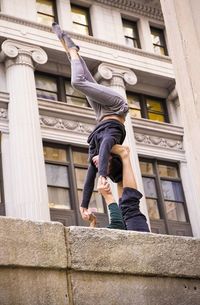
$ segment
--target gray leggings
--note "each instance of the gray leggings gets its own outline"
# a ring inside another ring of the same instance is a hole
[[[118,113],[114,110],[121,110],[124,115],[127,111],[128,107],[125,100],[118,93],[111,89],[105,86],[98,84],[92,76],[88,69],[86,64],[80,56],[80,59],[72,60],[71,63],[71,82],[73,87],[81,92],[86,95],[89,103],[94,110],[98,119],[102,113],[102,108],[105,107],[109,111],[106,113],[103,108],[104,114],[105,114]],[[102,138],[98,142],[98,149],[96,150],[96,154],[99,154],[99,167],[98,169],[99,175],[105,176],[109,175],[107,171],[110,153],[113,145],[117,143],[122,144],[119,139],[123,138],[123,136],[112,124],[108,130],[100,133],[102,133]],[[93,191],[95,178],[96,176],[97,170],[94,165],[95,164],[90,164],[88,170],[85,181],[83,192],[83,196],[81,206],[87,208]]]
[[[98,122],[100,120],[101,116],[106,115],[114,114],[121,115],[125,115],[128,110],[128,106],[124,98],[120,94],[108,87],[98,84],[93,77],[88,69],[86,63],[80,55],[80,59],[76,59],[71,61],[71,83],[74,88],[81,92],[86,96],[90,106],[94,109],[96,116]]]

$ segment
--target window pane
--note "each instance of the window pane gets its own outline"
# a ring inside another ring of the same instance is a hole
[[[141,118],[141,111],[130,108],[129,107],[129,112],[131,116],[131,117],[136,118]]]
[[[49,16],[38,13],[37,16],[37,22],[43,24],[47,25],[48,26],[52,26],[52,24],[54,21],[54,17]]]
[[[88,11],[83,8],[72,6],[72,18],[73,22],[79,23],[84,25],[88,25],[87,12]]]
[[[52,0],[37,0],[36,3],[37,7],[37,11],[41,13],[42,12],[44,14],[50,15],[54,15],[53,2]]]
[[[164,47],[162,47],[154,45],[153,47],[154,49],[154,53],[158,54],[159,55],[166,55],[166,53]]]
[[[51,187],[48,186],[49,205],[50,208],[61,209],[70,209],[70,204],[69,191],[66,189],[61,188]]]
[[[147,98],[146,101],[147,109],[150,111],[162,112],[163,114],[163,106],[161,101],[157,101],[152,99]]]
[[[149,218],[153,220],[156,219],[160,219],[160,217],[159,213],[157,200],[147,198],[146,200],[147,204]]]
[[[88,107],[88,104],[86,99],[79,98],[67,96],[66,98],[67,102],[67,104],[72,105],[83,107]]]
[[[161,180],[161,184],[164,197],[167,200],[172,200],[177,201],[184,202],[182,187],[180,182],[169,181]]]
[[[39,89],[45,90],[53,92],[57,92],[57,85],[56,78],[47,76],[45,75],[40,75],[36,74],[35,78],[36,88]]]
[[[166,210],[167,216],[167,218],[171,220],[182,221],[186,221],[186,219],[183,204],[178,202],[174,203],[176,202],[165,201]]]
[[[127,95],[127,98],[129,106],[139,110],[141,109],[140,104],[140,99],[138,95]]]
[[[89,208],[95,208],[97,212],[102,213],[104,213],[104,210],[102,198],[97,192],[93,192],[92,196],[90,201]],[[82,196],[83,191],[82,193],[82,191],[78,191],[79,204],[80,202],[81,204]]]
[[[67,161],[67,154],[66,150],[58,148],[44,146],[46,147],[43,148],[44,152],[44,156],[45,160],[54,161],[63,161],[63,162]]]
[[[150,120],[162,122],[165,122],[165,118],[164,115],[163,115],[152,113],[149,112],[148,115],[148,119]]]
[[[83,169],[75,168],[76,177],[77,183],[77,187],[83,189],[86,175],[87,171],[87,169]]]
[[[50,92],[37,89],[37,98],[40,99],[38,98],[42,99],[46,99],[56,101],[58,100],[57,94],[56,93],[52,93]]]
[[[153,178],[149,178],[143,177],[143,183],[145,192],[145,196],[148,197],[150,197],[157,198],[157,194],[155,184],[155,180]]]
[[[85,26],[73,23],[73,31],[84,35],[89,35],[89,30],[87,26]]]
[[[158,44],[156,45],[164,46],[165,41],[164,40],[164,35],[162,30],[156,29],[151,28],[151,35],[153,44]]]
[[[47,184],[53,186],[65,187],[69,187],[68,175],[67,168],[66,166],[62,166],[49,164],[45,164],[46,170],[47,180]]]
[[[88,165],[88,153],[86,153],[78,151],[73,151],[73,159],[74,163],[78,164],[87,165]]]
[[[140,167],[142,174],[147,174],[152,175],[154,173],[153,170],[153,164],[148,162],[140,161]]]
[[[66,95],[74,96],[79,97],[85,97],[85,95],[80,92],[72,87],[70,82],[68,81],[66,81],[65,84],[65,89]]]
[[[178,172],[176,166],[167,165],[159,164],[158,163],[159,175],[161,177],[167,177],[178,178],[179,176],[178,177]]]

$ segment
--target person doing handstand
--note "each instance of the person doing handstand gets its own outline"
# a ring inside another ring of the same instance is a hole
[[[128,105],[125,99],[119,94],[110,88],[97,83],[89,71],[85,62],[78,52],[79,48],[72,40],[65,31],[61,30],[58,24],[53,23],[52,26],[54,32],[55,32],[62,43],[67,53],[71,63],[71,83],[74,88],[85,94],[90,105],[96,113],[97,126],[88,137],[89,149],[89,165],[84,185],[82,203],[81,201],[80,211],[83,219],[91,221],[94,220],[95,215],[88,213],[88,207],[94,187],[95,177],[96,179],[97,169],[93,163],[92,159],[95,155],[99,154],[99,160],[98,173],[102,181],[106,182],[106,177],[109,176],[108,167],[111,149],[116,144],[122,144],[126,135],[125,127],[124,126],[125,118],[128,112]]]
[[[107,203],[110,216],[110,222],[107,228],[115,229],[132,230],[134,231],[149,232],[149,229],[146,218],[141,212],[139,206],[142,195],[137,189],[136,179],[131,165],[129,148],[121,145],[114,145],[111,151],[112,153],[117,154],[121,158],[123,167],[122,172],[122,181],[118,183],[119,203],[119,207],[116,203],[110,188],[108,181],[105,181],[100,178],[98,181],[97,188]],[[93,161],[98,168],[99,162],[99,156],[94,156]]]

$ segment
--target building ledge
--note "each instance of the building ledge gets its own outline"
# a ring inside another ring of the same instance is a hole
[[[101,305],[113,304],[117,305],[156,304],[163,305],[174,304],[197,304],[200,296],[200,259],[199,255],[200,247],[200,240],[195,238],[160,235],[155,234],[116,230],[111,230],[102,228],[94,229],[82,227],[64,227],[61,223],[45,222],[37,222],[0,216],[0,241],[1,245],[0,260],[1,271],[0,276],[0,289],[2,304],[10,305],[14,303],[22,305],[27,304],[58,304],[94,305],[94,300]],[[34,288],[30,292],[30,287],[34,281]],[[37,299],[44,300],[37,303]]]

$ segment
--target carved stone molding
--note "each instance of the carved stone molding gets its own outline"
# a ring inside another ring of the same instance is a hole
[[[157,146],[158,147],[170,149],[178,151],[183,151],[183,145],[182,141],[178,140],[161,137],[157,137],[152,135],[148,135],[140,133],[135,133],[135,138],[137,143],[141,144]]]
[[[33,67],[33,63],[35,62],[37,64],[42,64],[46,63],[48,58],[46,53],[42,48],[35,46],[22,43],[17,41],[11,40],[8,39],[3,42],[1,48],[2,48],[2,52],[4,56],[8,58],[6,62],[7,67],[8,67],[12,65],[27,65]]]
[[[121,51],[128,52],[131,54],[133,54],[166,62],[171,63],[171,60],[169,56],[164,56],[148,52],[145,51],[140,49],[129,47],[125,45],[122,45],[111,42],[93,37],[91,36],[78,34],[73,32],[67,31],[73,39],[77,39],[78,40],[83,41],[97,45],[103,46]],[[27,20],[25,20],[11,16],[0,13],[0,19],[15,23],[24,25],[25,26],[30,27],[47,32],[52,33],[52,30],[50,26],[48,26],[42,25],[36,22],[32,22]]]
[[[98,70],[95,76],[96,79],[99,80],[102,78],[106,80],[111,80],[113,86],[120,86],[124,87],[124,83],[126,83],[130,85],[135,85],[137,82],[137,77],[133,71],[127,68],[122,67],[110,64],[104,63],[103,63],[98,66]]]
[[[96,2],[97,2],[121,9],[126,10],[145,16],[158,20],[163,21],[163,15],[160,7],[151,6],[150,4],[151,3],[146,1],[146,3],[140,0],[141,1],[127,0],[96,0]]]
[[[93,130],[94,129],[94,125],[90,124],[87,124],[82,122],[66,120],[59,118],[50,117],[46,116],[40,116],[40,123],[41,127],[49,127],[55,129],[59,129],[68,131],[72,131],[77,133],[89,135]]]
[[[8,110],[4,108],[0,108],[0,119],[8,119]]]

